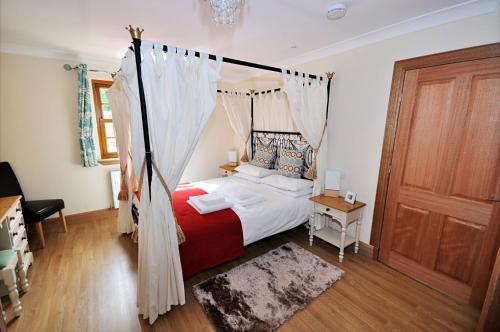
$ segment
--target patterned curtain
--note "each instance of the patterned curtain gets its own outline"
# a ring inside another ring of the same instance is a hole
[[[87,76],[87,64],[78,64],[78,78],[79,82],[78,103],[79,124],[80,132],[80,152],[82,164],[83,167],[92,167],[97,166],[97,160],[94,141],[93,138],[93,128],[91,107],[90,103],[89,86]]]

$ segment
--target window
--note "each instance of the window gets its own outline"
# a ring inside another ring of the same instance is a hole
[[[112,118],[112,113],[108,97],[106,93],[113,83],[112,81],[92,80],[92,85],[94,96],[94,100],[100,147],[101,159],[108,159],[117,158],[118,156],[115,133]]]

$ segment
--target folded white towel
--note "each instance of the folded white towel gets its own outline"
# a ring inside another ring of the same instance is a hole
[[[206,200],[208,201],[203,200],[203,196],[205,195],[201,195],[197,196],[191,196],[189,199],[194,203],[198,205],[202,205],[207,207],[219,205],[225,202],[225,199],[222,195],[220,200],[216,200],[214,201],[210,199]]]
[[[210,206],[213,205],[224,203],[225,199],[221,194],[217,193],[213,193],[196,196],[192,196],[194,202],[198,200],[203,203]]]
[[[193,207],[198,213],[202,214],[206,214],[230,208],[233,206],[233,203],[226,201],[220,204],[208,206],[200,202],[199,201],[195,202],[191,199],[195,197],[191,197],[191,198],[187,200],[187,203]]]

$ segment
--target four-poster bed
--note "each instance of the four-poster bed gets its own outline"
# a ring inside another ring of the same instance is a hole
[[[138,308],[140,313],[152,323],[159,315],[169,311],[172,305],[184,304],[183,268],[195,253],[203,252],[207,236],[218,239],[210,243],[216,248],[223,243],[227,225],[237,225],[242,231],[233,233],[236,246],[231,248],[220,246],[219,252],[234,252],[228,256],[191,269],[190,274],[242,255],[243,246],[271,235],[297,226],[307,221],[309,214],[308,194],[296,197],[288,196],[288,188],[272,188],[272,182],[265,184],[235,177],[199,182],[195,188],[183,184],[175,191],[204,126],[215,106],[220,67],[222,62],[282,73],[284,82],[283,91],[287,96],[290,112],[298,131],[261,130],[254,128],[254,98],[267,92],[244,94],[250,100],[250,127],[244,118],[234,118],[232,122],[233,129],[247,139],[253,160],[265,149],[278,155],[268,168],[278,168],[277,173],[281,172],[282,158],[289,158],[290,151],[303,157],[299,177],[313,179],[315,184],[308,180],[288,179],[282,175],[273,175],[265,179],[269,181],[275,176],[283,178],[280,185],[291,183],[307,186],[309,194],[321,192],[322,178],[316,176],[317,168],[324,169],[326,124],[332,72],[326,77],[302,74],[269,66],[141,41],[142,30],[128,27],[133,44],[123,61],[121,70],[115,78],[123,85],[130,112],[131,163],[138,178],[141,199],[138,206],[139,234]],[[211,213],[202,218],[186,205],[188,198],[217,191],[236,191],[241,190],[258,194],[265,200],[257,206],[233,208],[236,218],[222,211]],[[217,225],[219,219],[228,221],[226,226]],[[216,66],[209,65],[207,60],[215,60]],[[192,248],[188,257],[184,248]],[[194,220],[199,220],[197,227],[193,227]],[[197,259],[206,262],[206,255]]]

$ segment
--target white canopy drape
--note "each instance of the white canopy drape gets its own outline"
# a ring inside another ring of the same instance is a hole
[[[122,80],[124,79],[120,72],[115,77],[113,86],[107,92],[112,112],[113,123],[115,131],[119,154],[120,161],[121,181],[121,188],[119,196],[119,207],[117,225],[117,231],[120,233],[131,233],[134,228],[134,224],[131,211],[131,204],[133,192],[132,173],[132,167],[130,157],[130,118],[128,101]]]
[[[258,94],[254,96],[254,130],[260,130],[275,131],[294,132],[298,131],[291,113],[286,93],[282,91],[274,91],[268,93]]]
[[[328,94],[327,87],[327,80],[311,79],[300,76],[295,76],[295,73],[287,74],[283,72],[283,78],[284,82],[283,89],[287,94],[289,104],[294,122],[301,133],[314,150],[316,161],[316,168],[317,176],[314,182],[313,195],[318,195],[324,190],[324,177],[326,166],[327,137],[326,124],[326,110]]]
[[[159,176],[163,178],[170,192],[178,185],[182,174],[193,152],[200,135],[215,107],[217,82],[220,78],[220,69],[221,59],[217,59],[217,68],[213,69],[209,64],[207,54],[201,54],[200,58],[196,58],[191,50],[185,57],[185,50],[169,47],[167,55],[163,53],[161,45],[156,45],[143,41],[141,49],[142,53],[142,73],[148,118],[152,156],[161,174],[153,173],[151,191],[151,198],[148,192],[147,172],[145,171],[141,191],[139,231],[138,301],[139,313],[153,323],[159,315],[169,311],[172,305],[181,305],[185,303],[184,285],[178,247],[175,219],[167,191],[162,186]],[[145,155],[138,87],[137,82],[134,53],[129,50],[122,67],[122,71],[131,90],[128,96],[130,107],[132,142],[131,147],[134,170],[139,175]]]
[[[246,93],[234,92],[230,92],[226,93],[219,94],[222,105],[228,117],[231,127],[238,138],[244,143],[248,158],[248,152],[251,148],[249,136],[251,131],[251,101],[250,96],[247,96]],[[244,157],[241,161],[248,161]]]

